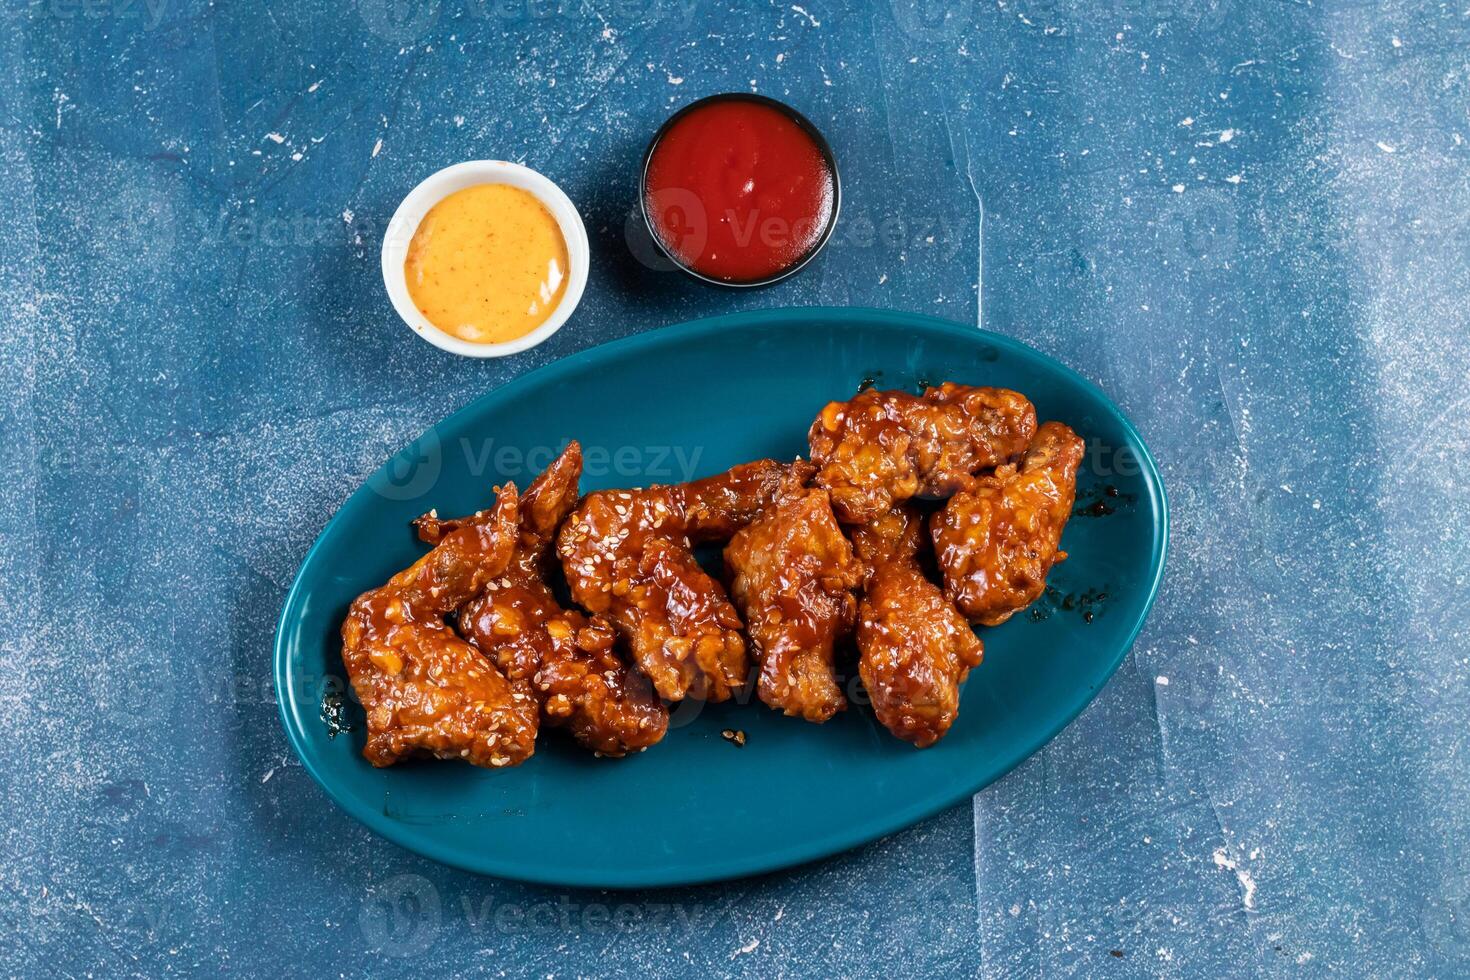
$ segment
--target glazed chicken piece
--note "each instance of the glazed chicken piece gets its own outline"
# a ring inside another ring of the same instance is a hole
[[[414,754],[463,759],[477,766],[498,767],[518,764],[533,754],[538,725],[536,701],[509,681],[498,668],[445,624],[445,617],[480,592],[486,583],[506,570],[517,540],[518,502],[515,485],[507,484],[498,494],[496,505],[481,521],[448,532],[428,554],[384,585],[355,599],[342,626],[344,664],[355,692],[366,712],[367,738],[364,755],[374,766],[388,766]]]
[[[739,530],[755,519],[776,497],[783,487],[794,482],[799,485],[809,480],[816,470],[810,464],[800,460],[788,464],[766,459],[739,465],[716,475],[682,485],[687,533],[695,542],[727,541]]]
[[[1050,568],[1067,557],[1058,546],[1075,501],[1076,472],[1085,451],[1084,441],[1062,422],[1047,422],[1041,427],[1020,465],[999,466],[993,474],[979,477],[970,488],[956,494],[930,521],[937,560],[943,574],[945,595],[973,622],[991,626],[1000,624],[1042,595]]]
[[[761,701],[790,715],[821,723],[847,706],[833,672],[834,641],[851,630],[856,612],[854,590],[860,583],[861,569],[832,512],[827,490],[802,490],[797,482],[753,522],[736,534],[724,552],[733,597],[743,612],[759,669],[758,690]]]
[[[849,401],[828,403],[809,431],[811,461],[818,466],[815,484],[830,490],[834,510],[842,523],[863,525],[879,519],[893,504],[918,496],[942,498],[966,485],[973,474],[1023,453],[1036,429],[1035,409],[1025,397],[1011,390],[944,383],[917,396],[901,391],[864,391]]]
[[[635,662],[662,697],[673,702],[690,696],[721,702],[744,683],[750,668],[739,618],[723,588],[699,566],[691,550],[694,541],[723,540],[755,516],[772,497],[786,468],[772,460],[740,465],[725,473],[688,484],[588,493],[563,525],[558,540],[558,552],[574,599],[594,614],[606,616],[629,641]]]
[[[616,632],[605,620],[562,608],[545,580],[547,552],[559,524],[576,503],[582,460],[580,445],[574,442],[532,483],[521,502],[519,533],[508,567],[462,609],[457,620],[460,633],[493,661],[518,690],[529,691],[541,706],[543,723],[567,728],[579,744],[604,756],[619,757],[659,742],[668,727],[668,712],[647,681],[615,653]],[[431,514],[414,522],[421,538],[433,544],[459,528],[485,519],[483,514],[459,520],[441,520]]]
[[[865,590],[859,605],[856,637],[859,654],[859,672],[878,719],[890,732],[922,749],[935,743],[948,731],[958,715],[960,686],[983,657],[983,645],[966,620],[924,574],[917,557],[923,541],[923,518],[910,504],[894,507],[877,521],[852,531],[854,549],[864,568]]]

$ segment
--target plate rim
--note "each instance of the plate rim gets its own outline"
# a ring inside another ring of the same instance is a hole
[[[930,817],[989,787],[1044,748],[1091,704],[1131,652],[1158,597],[1167,561],[1170,527],[1168,497],[1155,459],[1133,422],[1101,387],[1059,360],[1015,338],[926,314],[866,307],[780,307],[723,314],[658,327],[577,351],[499,384],[435,422],[389,456],[337,507],[305,554],[281,605],[272,646],[272,676],[279,717],[291,748],[312,780],[347,814],[383,838],[410,851],[466,872],[543,885],[599,889],[621,889],[694,885],[758,875],[814,862],[880,839]],[[837,830],[815,841],[701,861],[698,865],[648,865],[610,874],[595,870],[567,873],[559,869],[541,873],[535,863],[498,858],[492,854],[466,855],[441,843],[431,834],[415,834],[386,814],[339,793],[310,758],[303,745],[305,734],[295,678],[289,668],[289,623],[301,604],[305,575],[336,519],[361,496],[371,492],[371,480],[401,452],[438,428],[473,412],[508,386],[552,380],[592,359],[655,346],[675,336],[686,339],[778,320],[803,328],[832,318],[891,327],[924,327],[980,340],[1024,357],[1037,359],[1101,400],[1141,451],[1140,469],[1154,513],[1154,545],[1149,559],[1153,572],[1140,613],[1089,696],[1012,760],[977,782],[963,782],[958,789]]]

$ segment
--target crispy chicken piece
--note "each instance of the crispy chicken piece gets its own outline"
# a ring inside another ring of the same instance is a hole
[[[833,646],[838,637],[851,630],[856,612],[854,590],[860,583],[861,569],[834,516],[826,490],[801,490],[798,483],[733,538],[724,553],[734,599],[743,611],[759,667],[758,692],[763,702],[788,714],[820,724],[847,706],[833,672]]]
[[[923,519],[910,505],[893,507],[877,521],[852,530],[855,551],[864,568],[865,590],[859,605],[856,640],[859,652],[859,671],[879,722],[896,736],[924,749],[942,738],[958,715],[960,685],[983,658],[983,645],[964,618],[925,575],[916,557],[922,544]]]
[[[683,485],[686,533],[695,541],[727,541],[739,530],[751,522],[773,501],[785,485],[806,483],[816,470],[810,464],[800,460],[788,464],[766,459],[736,466],[722,473]]]
[[[978,470],[998,465],[1024,451],[1036,428],[1035,409],[1025,397],[1011,390],[944,383],[917,396],[901,391],[866,390],[847,402],[829,402],[808,432],[812,462],[819,466],[815,484],[830,490],[835,514],[845,524],[865,524],[879,519],[893,504],[918,496],[942,498],[963,487]]]
[[[721,588],[698,565],[689,549],[682,487],[672,486],[623,491],[589,493],[563,526],[557,546],[573,599],[593,613],[608,617],[629,640],[634,660],[662,697],[675,701],[692,694],[712,701],[725,700],[743,681],[748,666],[738,617]]]
[[[594,614],[607,616],[630,642],[635,661],[663,698],[674,701],[690,696],[721,702],[743,684],[750,668],[739,618],[722,586],[701,569],[690,550],[694,541],[724,539],[755,516],[771,498],[786,468],[770,459],[741,465],[723,474],[686,484],[589,493],[561,528],[557,549],[574,599]]]
[[[518,500],[515,485],[507,484],[498,494],[497,504],[484,520],[448,532],[431,552],[382,586],[355,599],[342,626],[344,664],[356,694],[365,709],[368,732],[364,755],[375,766],[389,766],[415,753],[463,759],[477,766],[499,767],[518,764],[533,754],[538,722],[536,702],[517,688],[489,660],[446,625],[444,617],[476,595],[490,578],[505,571],[517,538]]]
[[[581,745],[604,756],[619,757],[646,748],[663,738],[668,722],[668,711],[654,694],[650,683],[615,653],[616,633],[604,619],[561,608],[545,579],[547,551],[562,520],[576,503],[582,460],[580,446],[575,441],[532,483],[522,501],[519,537],[508,567],[463,608],[458,618],[459,631],[494,662],[517,689],[530,691],[542,709],[542,720],[549,725],[566,727]],[[457,527],[484,519],[483,514],[453,522],[429,516],[414,522],[422,539],[434,543]]]
[[[955,495],[931,520],[931,531],[947,596],[971,621],[991,626],[1000,624],[1043,594],[1047,573],[1067,555],[1059,549],[1060,538],[1074,505],[1076,473],[1085,450],[1084,441],[1062,422],[1048,422],[1042,425],[1020,465],[999,466],[993,474],[979,477],[970,488]]]

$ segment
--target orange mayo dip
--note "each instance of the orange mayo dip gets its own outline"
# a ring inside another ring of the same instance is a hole
[[[460,339],[477,343],[507,342],[531,332],[548,318],[565,293],[569,271],[568,247],[556,220],[534,194],[505,184],[481,184],[452,193],[429,210],[413,235],[404,265],[409,295],[418,309],[434,326]]]

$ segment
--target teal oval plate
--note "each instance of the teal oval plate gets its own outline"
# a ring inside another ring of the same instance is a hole
[[[830,855],[905,827],[980,790],[1040,748],[1087,705],[1121,662],[1143,624],[1162,575],[1167,533],[1166,501],[1155,466],[1133,426],[1097,387],[1053,360],[1009,338],[925,317],[877,310],[803,309],[736,314],[653,331],[570,356],[491,392],[434,427],[384,465],[343,505],[307,555],[283,608],[275,642],[274,673],[283,724],[306,769],[348,813],[392,841],[444,863],[497,876],[561,885],[619,887],[683,884],[762,872]],[[1062,541],[1069,556],[1050,576],[1051,591],[1030,611],[984,633],[986,656],[964,689],[960,718],[944,740],[922,752],[888,735],[860,703],[821,727],[784,717],[756,702],[676,705],[666,740],[632,759],[598,760],[549,731],[533,759],[513,770],[489,771],[430,760],[379,770],[362,759],[362,715],[350,698],[338,713],[323,707],[343,675],[338,628],[349,602],[420,556],[408,522],[429,508],[454,515],[486,505],[492,485],[510,479],[523,486],[570,437],[582,441],[586,460],[582,490],[678,481],[715,472],[744,460],[803,454],[808,424],[828,400],[850,397],[863,381],[904,388],[942,380],[1011,387],[1032,397],[1041,418],[1066,421],[1089,443],[1079,480],[1079,505]],[[356,730],[335,733],[324,717],[336,713]],[[746,733],[743,748],[721,736],[733,728]]]

